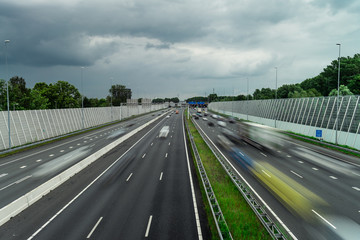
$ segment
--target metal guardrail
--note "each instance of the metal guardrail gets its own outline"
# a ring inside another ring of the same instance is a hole
[[[210,183],[203,165],[198,151],[191,133],[186,118],[185,120],[185,124],[189,137],[190,141],[196,160],[197,165],[206,194],[212,213],[218,232],[219,236],[221,240],[226,239],[233,239],[231,234],[229,230],[222,212]]]
[[[191,118],[196,128],[206,143],[218,160],[231,179],[250,206],[261,222],[267,230],[273,239],[281,240],[282,239],[286,239],[274,222],[267,213],[262,206],[258,204],[257,200],[254,198],[253,194],[249,189],[247,185],[241,180],[236,172],[233,168],[216,148],[213,147],[213,143],[211,143],[206,135],[198,128],[197,124],[195,124],[193,119]]]

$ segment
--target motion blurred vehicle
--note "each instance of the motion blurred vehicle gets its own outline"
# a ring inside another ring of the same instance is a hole
[[[223,121],[217,121],[218,126],[222,127],[226,127],[226,123]]]
[[[215,114],[212,114],[211,117],[215,119],[218,119],[219,116]]]
[[[166,118],[170,118],[170,115],[167,115]]]
[[[169,132],[169,126],[163,126],[161,130],[160,129],[159,138],[166,138]]]
[[[276,151],[283,150],[289,147],[289,140],[287,136],[281,131],[277,129],[270,127],[254,123],[245,122],[241,122],[238,126],[240,131],[240,136],[243,140],[245,142],[259,149],[264,150]]]
[[[208,119],[204,117],[202,119],[205,121],[209,120]]]
[[[227,152],[242,168],[251,174],[265,187],[280,201],[281,201],[288,210],[293,214],[308,222],[315,222],[318,220],[311,210],[312,209],[323,209],[328,207],[328,203],[324,200],[285,174],[272,166],[269,163],[260,161],[255,161],[244,153],[224,135],[218,135],[217,141],[221,148]]]
[[[229,117],[228,120],[229,123],[235,123],[236,121],[237,120],[233,117]]]

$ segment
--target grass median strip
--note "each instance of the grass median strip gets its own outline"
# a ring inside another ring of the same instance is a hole
[[[258,219],[253,211],[231,180],[216,158],[206,144],[190,120],[187,120],[189,124],[190,130],[193,136],[205,169],[213,189],[231,233],[234,239],[272,239],[271,237]],[[215,230],[211,229],[212,233]]]

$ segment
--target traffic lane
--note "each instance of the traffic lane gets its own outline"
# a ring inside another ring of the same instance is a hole
[[[341,219],[336,231],[332,229],[338,236],[343,236],[344,232],[344,221],[354,229],[360,226],[357,224],[359,216],[357,210],[359,206],[357,199],[358,199],[356,189],[352,189],[339,181],[332,175],[327,175],[325,171],[316,175],[309,172],[310,168],[306,169],[302,169],[304,165],[302,161],[294,157],[287,154],[278,154],[274,155],[270,153],[265,154],[255,148],[242,146],[242,151],[256,161],[267,162],[274,166],[286,175],[324,199],[329,203],[325,204],[319,201],[312,201],[313,207],[316,212],[312,212],[310,218],[323,218],[323,216],[334,221],[334,224],[329,224],[328,225],[328,220],[324,221],[320,227],[323,229],[317,232],[322,235],[331,234],[330,230],[338,220]],[[310,229],[312,225],[305,222],[305,228]],[[339,196],[346,196],[346,201],[342,200]],[[343,205],[344,201],[350,204],[345,207]],[[266,172],[268,170],[265,168],[261,170]],[[316,216],[319,212],[323,215]],[[327,187],[331,184],[331,190]],[[312,233],[316,231],[313,229]],[[316,169],[317,172],[320,169]]]
[[[77,142],[71,141],[65,145],[61,145],[60,149],[58,153],[54,152],[50,153],[40,151],[40,154],[34,156],[23,161],[16,161],[5,165],[0,174],[0,190],[2,194],[0,196],[0,207],[4,206],[38,186],[44,182],[80,161],[89,155],[95,152],[123,135],[119,135],[109,138],[112,132],[118,131],[119,127],[112,127],[112,129],[105,129],[96,133],[89,134],[85,136],[86,140],[82,138],[76,138]],[[135,128],[135,124],[132,124],[131,128],[125,131],[124,134]],[[81,145],[89,141],[88,145],[83,145]],[[93,139],[99,139],[96,141],[92,142]]]
[[[155,200],[158,204],[154,205],[153,212],[154,212],[149,239],[198,239],[198,235],[196,227],[196,222],[190,186],[189,173],[187,167],[187,160],[185,154],[185,149],[181,114],[173,116],[176,121],[171,124],[172,131],[170,137],[170,139],[172,135],[171,144],[168,149],[169,153],[166,157],[165,163],[163,167],[164,171],[160,181],[161,186]]]
[[[142,219],[143,218],[139,219],[133,215],[138,215],[143,216],[144,210],[138,207],[139,206],[151,205],[151,202],[159,203],[161,199],[157,200],[151,201],[151,197],[142,198],[138,196],[133,197],[135,198],[130,198],[129,194],[123,193],[126,197],[124,200],[126,201],[125,205],[125,209],[120,208],[119,211],[123,217],[125,226],[122,231],[120,231],[118,235],[114,231],[112,224],[109,226],[110,230],[105,230],[105,234],[110,234],[108,235],[101,235],[101,238],[108,239],[115,236],[121,236],[127,239],[133,237],[134,237],[134,232],[139,232],[139,226],[144,224],[139,224]],[[137,150],[137,152],[141,154],[138,154],[137,158],[141,158],[142,163],[140,166],[136,166],[134,170],[134,174],[132,176],[131,174],[126,178],[129,185],[131,184],[134,185],[134,189],[138,189],[137,193],[143,195],[149,195],[153,194],[159,190],[154,189],[153,184],[149,185],[150,181],[148,179],[152,177],[149,174],[149,169],[151,165],[154,169],[154,162],[150,160],[159,159],[159,153],[164,151],[160,150],[165,147],[165,152],[168,147],[166,145],[162,144],[160,139],[159,142],[163,147],[158,147],[156,143],[154,145],[153,151],[151,151],[146,155],[142,155],[143,150]],[[114,208],[124,205],[119,202],[122,196],[112,196],[108,199],[117,199],[115,206],[111,205],[112,206],[109,210],[110,213],[114,213],[118,212]],[[98,230],[104,232],[100,229],[106,229],[105,222],[113,222],[108,219],[112,217],[103,217],[101,223]],[[120,179],[112,177],[111,183],[121,183]],[[134,208],[130,208],[132,213],[125,214],[131,204],[134,204]],[[121,219],[119,223],[119,215],[115,214],[114,219],[116,219],[119,224],[118,226],[121,226]],[[100,189],[107,189],[110,182],[106,181],[106,187],[100,187]],[[137,178],[137,176],[143,176],[147,175],[147,179],[143,180],[141,178]],[[147,160],[151,164],[148,167],[144,164]],[[156,213],[154,216],[154,229],[157,221],[155,217]],[[156,180],[160,181],[163,179],[160,173],[160,177]],[[71,239],[71,236],[65,235],[66,239]],[[116,176],[120,176],[119,171],[114,171],[116,172]],[[145,202],[141,202],[141,199],[147,199]],[[113,189],[119,189],[120,186],[117,186]],[[159,167],[158,171],[154,170],[159,173],[161,167]],[[174,205],[170,204],[168,208],[170,208]],[[162,203],[163,207],[168,204]],[[84,213],[79,213],[75,215],[81,215]],[[125,216],[132,216],[130,219]],[[136,182],[136,179],[140,179],[140,181]],[[141,172],[137,175],[135,172]],[[178,214],[175,218],[179,218]],[[168,220],[163,221],[168,223]],[[127,167],[131,169],[131,166]],[[143,168],[143,171],[139,170]],[[144,181],[146,185],[144,187]],[[123,190],[118,192],[124,192]],[[81,203],[80,206],[84,206]],[[105,204],[99,204],[102,206]],[[131,224],[132,221],[135,224]],[[50,235],[45,237],[51,237]],[[115,191],[109,191],[112,192],[117,192]],[[153,156],[154,152],[156,154]],[[162,161],[157,160],[158,162]],[[106,175],[111,174],[107,173]],[[105,205],[109,205],[108,203]],[[189,229],[188,227],[185,228]]]

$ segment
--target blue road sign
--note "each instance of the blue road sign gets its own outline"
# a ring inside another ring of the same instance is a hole
[[[316,130],[316,137],[318,138],[322,138],[322,130]]]

